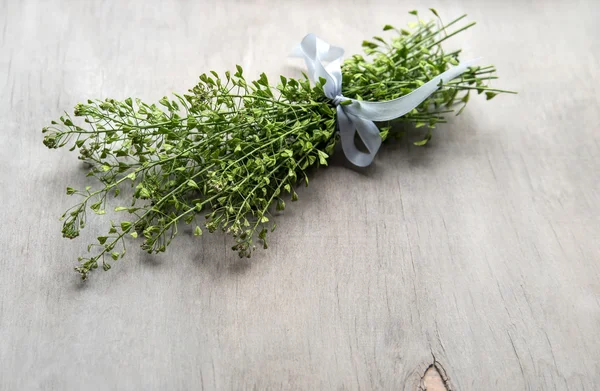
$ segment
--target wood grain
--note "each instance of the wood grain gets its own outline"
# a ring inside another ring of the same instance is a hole
[[[411,19],[406,12],[422,4],[414,1],[309,1],[286,4],[273,1],[4,1],[0,1],[0,212],[0,390],[188,390],[193,389],[416,390],[434,358],[452,390],[600,390],[600,187],[599,14],[597,1],[431,1],[446,20],[465,12],[478,22],[477,28],[455,38],[450,46],[465,48],[465,58],[481,56],[498,67],[501,87],[518,90],[520,95],[473,100],[464,114],[436,130],[430,146],[421,149],[412,145],[423,133],[412,130],[404,141],[384,147],[371,168],[357,172],[338,159],[330,168],[317,172],[296,203],[278,218],[270,249],[245,262],[237,259],[226,236],[204,235],[200,240],[183,234],[164,256],[148,256],[132,248],[126,261],[82,284],[71,270],[89,240],[107,229],[100,218],[89,224],[83,237],[70,241],[61,238],[58,217],[73,201],[63,194],[66,185],[82,186],[87,180],[73,153],[44,149],[40,129],[87,97],[141,97],[150,100],[191,87],[200,73],[243,65],[249,75],[299,75],[301,63],[285,58],[291,47],[310,31],[356,54],[363,39],[376,34],[385,23],[403,25]]]

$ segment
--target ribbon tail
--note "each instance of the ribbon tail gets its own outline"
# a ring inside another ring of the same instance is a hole
[[[431,95],[439,89],[440,85],[453,79],[459,76],[463,73],[475,62],[480,59],[476,59],[458,65],[439,75],[410,93],[401,97],[392,100],[381,102],[369,102],[353,100],[353,102],[344,108],[347,113],[363,119],[374,121],[386,121],[398,118],[408,113],[418,106]]]
[[[337,119],[342,147],[345,155],[350,162],[356,166],[361,167],[365,167],[371,164],[381,145],[382,141],[378,127],[371,121],[362,119],[344,112],[343,106],[337,106]],[[355,144],[355,136],[357,131],[368,152],[363,152],[358,149]]]

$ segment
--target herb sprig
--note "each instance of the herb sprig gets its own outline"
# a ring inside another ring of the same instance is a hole
[[[250,257],[256,243],[268,248],[267,233],[277,227],[272,220],[272,210],[283,211],[288,200],[297,201],[296,185],[309,183],[307,171],[310,167],[327,165],[338,141],[335,123],[335,108],[323,92],[323,80],[312,86],[306,76],[297,80],[281,76],[276,86],[271,84],[264,73],[256,80],[248,81],[239,65],[235,72],[202,74],[197,85],[184,94],[162,99],[155,105],[136,99],[89,100],[75,107],[74,116],[84,120],[77,122],[68,113],[44,129],[44,144],[51,149],[68,146],[79,152],[79,159],[91,164],[88,175],[97,178],[101,184],[99,188],[76,189],[68,186],[67,194],[81,197],[80,202],[63,214],[63,237],[75,238],[86,225],[88,209],[98,215],[105,215],[111,198],[131,194],[114,210],[128,216],[120,222],[110,221],[109,231],[87,247],[91,256],[79,257],[80,265],[75,268],[85,280],[91,271],[101,266],[106,270],[126,253],[126,237],[143,237],[142,248],[150,253],[164,252],[178,232],[181,224],[191,224],[195,235],[221,230],[235,237],[233,248],[242,257]],[[377,37],[363,43],[365,55],[354,55],[343,63],[343,95],[357,99],[384,101],[409,93],[457,63],[461,50],[445,53],[441,46],[442,42],[475,24],[469,24],[449,32],[464,16],[446,24],[436,21],[426,22],[418,19],[407,29],[397,29],[387,24],[383,31],[395,31],[395,35],[387,40]],[[431,137],[431,130],[459,105],[458,114],[464,109],[472,93],[485,93],[488,100],[505,91],[491,88],[486,83],[496,78],[494,66],[472,67],[461,77],[446,84],[417,108],[397,121],[429,127],[429,133],[417,145],[425,145]],[[383,140],[391,133],[391,122],[380,127]]]

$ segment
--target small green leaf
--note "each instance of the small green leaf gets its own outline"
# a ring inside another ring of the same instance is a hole
[[[194,230],[194,236],[201,236],[203,232],[201,228],[198,226],[196,226]]]
[[[362,43],[362,47],[373,49],[377,48],[378,46],[378,45],[372,42],[364,40]]]
[[[99,244],[104,245],[106,242],[108,237],[106,236],[100,236],[98,237],[97,238],[97,239],[99,243]]]
[[[259,233],[258,235],[259,239],[264,240],[266,238],[267,232],[268,232],[266,228],[263,228]]]
[[[125,177],[133,181],[136,179],[136,175],[135,172],[132,172]]]
[[[268,81],[267,77],[265,73],[261,73],[257,82],[258,82],[258,84],[263,86],[268,87]]]
[[[170,109],[172,109],[172,107],[171,103],[167,97],[166,96],[162,98],[159,101],[160,104]]]
[[[486,99],[486,100],[490,100],[494,98],[497,94],[498,93],[488,91],[486,93],[485,91]]]
[[[280,199],[277,203],[276,208],[277,211],[283,211],[285,208],[285,203],[284,201]]]
[[[134,231],[129,234],[134,238],[137,238],[138,237],[138,233]]]
[[[187,186],[193,188],[200,190],[199,189],[199,188],[197,184],[194,180],[190,179],[187,182]]]
[[[387,138],[389,133],[389,129],[383,129],[382,131],[381,129],[380,135],[382,139],[382,141],[385,141]]]
[[[66,189],[66,193],[67,195],[71,195],[77,192],[76,191],[75,189],[71,187],[67,187]]]
[[[328,164],[327,159],[329,156],[328,154],[322,151],[318,150],[319,162],[322,165],[327,166]]]
[[[143,187],[141,189],[140,187],[139,194],[140,198],[145,199],[150,198],[151,194],[150,194],[149,190]]]
[[[418,11],[416,10],[411,10],[410,12],[409,10],[409,14],[413,15],[418,16]]]
[[[122,231],[127,231],[132,225],[132,223],[127,221],[122,221],[120,224]]]
[[[383,27],[383,31],[386,31],[394,29],[394,27],[388,24],[387,24]]]
[[[113,260],[118,260],[119,256],[119,253],[117,252],[113,252],[112,251],[111,256]]]
[[[423,140],[412,143],[416,146],[423,146],[427,144],[428,142],[432,137],[432,134],[430,129]]]
[[[95,203],[91,205],[90,204],[90,209],[95,213],[99,215],[101,215],[105,214],[105,211],[101,209],[100,209],[102,205],[102,201],[99,201]]]
[[[381,37],[377,36],[374,36],[373,39],[378,41],[382,43],[387,45],[386,41]]]

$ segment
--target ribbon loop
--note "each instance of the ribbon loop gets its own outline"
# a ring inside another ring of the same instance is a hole
[[[423,102],[443,84],[461,75],[478,59],[469,61],[458,65],[439,75],[410,93],[395,99],[382,102],[370,102],[360,101],[344,97],[342,91],[341,59],[344,52],[342,48],[331,45],[313,34],[309,34],[293,49],[292,56],[304,58],[308,71],[309,79],[314,83],[321,78],[325,78],[324,92],[336,107],[338,128],[340,133],[342,148],[348,160],[356,166],[363,167],[370,165],[379,149],[382,142],[379,130],[373,121],[386,121],[404,116]],[[354,139],[357,132],[368,152],[362,152],[356,147]],[[339,103],[348,100],[352,101],[347,106]],[[327,61],[327,65],[322,64]]]

